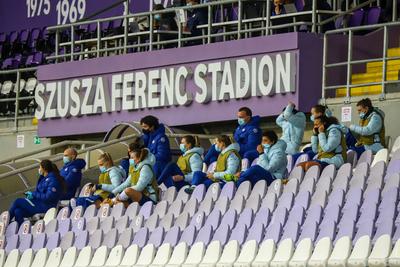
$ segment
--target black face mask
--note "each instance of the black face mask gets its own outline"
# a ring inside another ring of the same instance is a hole
[[[142,129],[142,132],[145,134],[149,134],[151,131],[147,129]]]

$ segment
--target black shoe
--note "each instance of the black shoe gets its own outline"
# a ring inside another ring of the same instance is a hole
[[[193,193],[194,189],[194,187],[187,187],[189,188],[185,188],[184,191],[186,193],[190,195]]]

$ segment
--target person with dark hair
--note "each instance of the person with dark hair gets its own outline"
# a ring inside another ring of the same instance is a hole
[[[355,146],[350,148],[355,150],[359,156],[366,150],[371,150],[375,154],[381,149],[385,147],[385,130],[384,119],[385,115],[383,111],[373,106],[371,100],[367,98],[360,100],[357,104],[357,109],[360,118],[359,125],[350,125],[350,130],[356,134],[357,142]]]
[[[176,22],[175,19],[175,12],[170,12],[166,13],[158,13],[154,15],[154,21],[153,25],[155,30],[164,31],[178,31],[178,27]],[[176,39],[176,36],[174,35],[163,33],[161,31],[160,36],[160,41],[166,41]],[[162,4],[159,4],[155,5],[154,10],[163,10],[165,9],[163,5]],[[165,48],[170,48],[175,47],[178,45],[175,43],[170,43],[172,44],[166,44],[162,46]]]
[[[206,173],[199,171],[194,172],[192,182],[190,187],[185,189],[185,193],[191,194],[193,191],[196,185],[203,184],[207,187],[214,182],[219,182],[223,186],[225,182],[233,180],[235,174],[241,170],[241,158],[239,152],[240,147],[237,143],[233,143],[229,137],[225,135],[221,135],[216,139],[215,148],[219,154],[214,172]]]
[[[181,139],[180,148],[182,155],[178,159],[176,163],[169,163],[158,178],[158,184],[164,183],[165,187],[170,187],[175,186],[177,190],[191,183],[193,177],[193,173],[197,171],[201,171],[203,166],[203,161],[202,156],[205,150],[199,146],[198,141],[194,136],[190,135],[186,135]]]
[[[287,146],[286,151],[287,154],[293,155],[299,152],[299,149],[302,143],[304,132],[306,125],[306,117],[304,113],[299,111],[295,109],[295,104],[290,101],[286,108],[284,108],[282,113],[277,117],[276,122],[278,126],[282,128],[282,135],[281,139],[286,142]]]
[[[202,34],[202,30],[198,28],[197,27],[197,26],[205,24],[208,22],[208,16],[207,9],[201,8],[191,8],[187,10],[187,21],[186,25],[188,29],[191,33],[191,36],[194,37],[201,36]],[[195,6],[199,4],[199,0],[186,0],[186,6],[190,6],[191,7]],[[189,45],[195,45],[202,44],[202,39],[197,39],[199,40],[195,40],[189,41]]]
[[[314,153],[317,153],[317,159],[311,161],[300,163],[298,166],[302,167],[306,171],[311,167],[315,165],[320,166],[321,170],[330,164],[333,164],[338,169],[346,162],[347,154],[346,155],[347,149],[344,133],[342,130],[343,128],[339,125],[338,120],[334,117],[328,117],[324,115],[314,119],[314,124],[313,135],[311,138],[311,142]]]
[[[141,148],[135,147],[130,153],[130,164],[129,175],[125,181],[117,187],[113,189],[112,193],[116,196],[112,203],[124,202],[126,207],[132,202],[137,202],[141,205],[148,201],[152,201],[155,204],[158,200],[158,186],[155,175],[153,169],[154,163],[149,160],[149,151],[145,148]]]
[[[92,195],[88,197],[80,197],[75,199],[71,199],[70,205],[73,209],[77,206],[82,206],[85,208],[93,204],[95,204],[98,209],[101,203],[108,198],[112,198],[115,197],[112,192],[116,187],[120,185],[125,178],[125,172],[122,168],[115,166],[112,158],[109,153],[105,152],[99,156],[98,160],[98,164],[100,172],[98,180],[98,184],[92,185],[91,189]]]
[[[124,169],[126,173],[126,178],[129,174],[129,170],[130,164],[129,162],[130,158],[130,154],[134,149],[139,148],[145,148],[144,142],[143,142],[142,138],[138,137],[136,137],[128,146],[127,153],[127,157],[122,159],[121,160],[119,166]],[[149,157],[151,157],[154,165],[155,159],[154,155],[149,151]]]
[[[66,184],[63,177],[60,174],[56,165],[49,160],[44,160],[40,162],[38,171],[39,177],[35,190],[25,192],[25,198],[18,198],[14,201],[9,210],[10,220],[14,218],[16,222],[20,225],[23,223],[24,219],[32,216],[38,213],[44,213],[51,208],[56,207],[58,202],[66,192]]]
[[[145,145],[155,157],[156,161],[153,168],[155,172],[156,177],[160,177],[161,173],[165,167],[171,160],[171,152],[170,147],[169,140],[165,133],[165,128],[163,124],[160,124],[158,118],[150,115],[142,118],[140,122],[142,129],[143,135],[142,137]]]
[[[78,189],[79,189],[82,177],[82,170],[86,165],[85,160],[77,158],[78,154],[76,149],[72,148],[67,148],[63,154],[63,160],[64,166],[61,168],[60,173],[61,176],[64,177],[67,187],[66,193],[63,197],[64,200],[68,200],[74,197]]]
[[[287,175],[287,167],[286,144],[283,140],[279,140],[277,135],[274,131],[270,130],[264,132],[262,136],[262,143],[257,148],[259,155],[257,164],[251,167],[245,171],[240,173],[236,174],[237,179],[237,186],[240,186],[241,182],[248,181],[254,186],[259,180],[265,180],[269,186],[275,179],[284,179]]]
[[[258,156],[257,147],[261,140],[261,130],[259,125],[260,123],[260,116],[253,116],[251,109],[247,107],[243,107],[238,110],[237,116],[238,118],[238,126],[234,133],[234,139],[240,147],[239,153],[242,158],[248,159],[250,163],[254,161]],[[211,146],[205,157],[204,162],[208,165],[217,160],[219,153],[215,150],[215,146]]]

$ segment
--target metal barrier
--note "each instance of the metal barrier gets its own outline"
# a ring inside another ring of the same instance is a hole
[[[271,5],[270,1],[256,1],[264,4],[263,15],[257,18],[248,19],[244,17],[244,5],[251,2],[248,0],[225,0],[221,1],[214,1],[199,5],[178,7],[161,10],[133,14],[129,14],[102,19],[90,20],[69,24],[50,27],[47,29],[55,34],[55,55],[47,57],[48,60],[56,60],[58,63],[60,59],[73,61],[85,56],[90,57],[99,57],[103,55],[107,55],[111,52],[122,54],[128,53],[128,49],[133,49],[149,51],[162,48],[163,45],[174,44],[178,47],[182,47],[186,42],[193,41],[198,41],[202,44],[208,44],[215,41],[213,38],[218,37],[240,39],[247,36],[252,33],[257,32],[263,35],[269,35],[274,30],[286,28],[292,28],[297,31],[297,27],[304,25],[311,28],[311,32],[317,33],[321,33],[321,27],[335,20],[328,18],[321,22],[321,15],[330,15],[335,18],[341,16],[352,13],[352,10],[347,11],[317,10],[317,0],[312,0],[312,10],[274,16],[271,16]],[[185,31],[182,23],[178,21],[178,31],[163,31],[154,29],[154,15],[159,14],[174,13],[178,14],[192,9],[207,9],[208,19],[207,24],[197,26],[204,32],[199,36],[192,36],[190,32]],[[212,18],[215,11],[223,13],[223,9],[228,5],[237,5],[238,9],[237,16],[237,20],[217,22],[213,22]],[[115,21],[116,20],[123,20],[123,33],[110,36],[102,36],[101,24],[105,22]],[[97,25],[96,37],[78,40],[76,31],[80,25],[95,24]],[[128,28],[131,21],[147,21],[149,26],[145,31],[130,32]],[[63,31],[68,31],[70,35],[69,40],[62,42],[60,36]],[[273,25],[274,21],[282,20],[283,19],[293,19],[293,22],[277,25]],[[229,32],[217,32],[216,30],[222,27],[229,28]],[[297,21],[299,17],[305,16],[309,18],[304,21]],[[159,40],[162,35],[170,37],[169,40]],[[65,54],[59,54],[61,47],[65,50]],[[111,45],[115,47],[108,47]]]
[[[90,162],[90,152],[106,147],[127,141],[137,137],[142,136],[139,134],[133,134],[105,142],[87,141],[64,141],[46,148],[38,150],[13,158],[1,161],[0,164],[3,164],[7,162],[14,162],[19,159],[23,156],[26,157],[51,149],[62,147],[68,145],[81,145],[81,149],[78,150],[78,154],[85,154],[85,158],[86,162]],[[20,168],[6,173],[0,174],[0,181],[14,175],[18,175],[24,172],[29,171],[35,169],[39,167],[39,162]],[[198,138],[207,139],[213,139],[217,137],[215,135],[195,134]],[[170,138],[181,138],[188,134],[165,134]],[[48,158],[54,162],[62,160],[63,155],[58,155],[51,157]],[[90,147],[86,147],[86,145],[91,145]]]
[[[324,102],[327,97],[327,90],[335,90],[341,88],[346,88],[346,96],[343,103],[350,103],[351,89],[353,88],[376,85],[380,85],[382,86],[380,98],[381,100],[385,99],[386,89],[386,85],[399,83],[399,81],[388,81],[386,76],[388,56],[388,29],[392,27],[400,27],[400,22],[391,22],[382,24],[356,27],[335,30],[326,32],[324,36],[323,53],[323,66],[322,89],[322,101]],[[382,57],[369,59],[353,60],[353,45],[354,33],[358,31],[376,30],[381,28],[383,31],[383,44]],[[361,84],[351,84],[352,70],[353,65],[360,64],[365,64],[371,62],[378,62],[382,62],[382,80],[378,82],[369,82]],[[328,38],[330,35],[343,33],[347,34],[347,60],[342,62],[328,63],[328,58],[329,49]],[[343,67],[346,66],[346,84],[327,86],[327,73],[329,69],[340,67]],[[400,59],[400,57],[390,57],[390,60]]]

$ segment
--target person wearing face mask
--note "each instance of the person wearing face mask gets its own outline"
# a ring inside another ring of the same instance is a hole
[[[49,160],[44,160],[40,162],[38,173],[39,177],[35,190],[25,192],[25,198],[19,198],[14,201],[9,210],[10,220],[14,218],[16,222],[20,225],[23,223],[24,219],[32,216],[38,213],[45,213],[49,209],[57,206],[58,202],[66,191],[66,184],[63,177],[60,174],[56,165]]]
[[[110,154],[106,152],[100,155],[98,159],[98,163],[100,174],[98,180],[98,184],[92,186],[92,191],[93,195],[88,197],[80,197],[76,199],[71,199],[70,204],[73,209],[77,206],[82,206],[85,208],[93,204],[95,204],[98,209],[101,203],[106,199],[115,197],[112,192],[116,187],[120,185],[125,178],[125,171],[121,168],[114,165],[112,158]]]
[[[60,171],[61,176],[64,177],[67,187],[66,193],[63,197],[63,200],[68,200],[74,197],[76,192],[80,186],[81,181],[82,177],[82,170],[86,165],[85,160],[76,158],[78,154],[75,148],[67,148],[63,154],[63,162],[64,164]]]
[[[214,182],[219,182],[222,187],[227,181],[231,181],[234,177],[235,174],[241,170],[241,158],[239,152],[241,147],[236,143],[232,143],[229,137],[225,135],[221,135],[216,139],[215,150],[220,153],[217,160],[216,165],[215,172],[210,173],[206,173],[199,171],[194,172],[192,182],[190,187],[185,189],[185,193],[191,194],[193,191],[196,185],[203,184],[207,187]]]
[[[133,142],[128,145],[127,153],[127,157],[122,159],[120,162],[120,167],[124,169],[126,173],[126,178],[129,174],[129,172],[130,162],[129,164],[130,158],[130,153],[136,148],[145,148],[142,138],[138,137],[134,138]],[[155,156],[150,153],[154,160],[155,162]]]
[[[313,123],[315,119],[316,118],[320,117],[324,115],[329,118],[333,116],[332,112],[331,112],[327,106],[319,105],[319,104],[312,107],[310,119]],[[348,129],[347,127],[341,124],[340,125],[342,128],[342,132],[345,132],[346,134],[346,141],[347,147],[352,147],[355,145],[356,141],[355,137],[352,134]],[[313,156],[310,156],[310,158],[313,158]]]
[[[187,10],[187,27],[190,32],[192,37],[201,36],[202,34],[202,30],[197,28],[198,25],[202,25],[207,24],[208,20],[207,9],[201,8],[191,8]],[[186,6],[191,7],[192,7],[199,4],[199,0],[187,0],[186,2]],[[202,44],[202,40],[200,38],[199,40],[195,40],[189,41],[189,45],[193,45]]]
[[[145,148],[134,148],[130,154],[131,155],[130,164],[129,175],[127,179],[120,185],[113,189],[112,192],[116,196],[113,201],[114,203],[123,202],[127,206],[132,202],[136,202],[142,205],[147,201],[151,201],[155,204],[158,200],[158,186],[153,168],[153,163],[149,157],[149,151]]]
[[[169,163],[166,167],[162,173],[158,178],[158,184],[164,183],[165,187],[170,187],[175,186],[178,190],[184,186],[190,184],[193,177],[193,173],[197,171],[201,171],[203,166],[203,161],[202,156],[204,152],[204,149],[198,146],[198,141],[194,136],[188,135],[183,137],[181,141],[180,148],[182,155],[178,159],[176,163]]]
[[[154,21],[153,25],[155,30],[164,31],[178,31],[178,27],[175,18],[175,12],[169,12],[167,13],[158,13],[154,14]],[[163,33],[161,31],[160,36],[160,41],[165,41],[172,40],[177,38],[175,35]],[[163,5],[162,4],[159,4],[155,5],[154,10],[163,10],[165,9]],[[169,48],[176,47],[176,44],[172,43],[170,44],[164,44],[163,47],[165,48]]]
[[[285,141],[287,145],[286,154],[294,155],[299,152],[299,149],[302,143],[303,135],[304,137],[304,132],[306,125],[306,117],[304,113],[296,110],[295,108],[295,104],[290,101],[287,107],[286,107],[276,120],[277,125],[282,128],[282,135],[281,140]]]
[[[240,186],[241,183],[245,181],[250,181],[253,186],[260,180],[265,180],[269,186],[275,179],[284,179],[287,175],[287,157],[285,152],[287,146],[285,142],[281,140],[279,140],[277,134],[273,131],[265,131],[262,136],[262,144],[257,147],[257,149],[259,156],[257,164],[251,167],[245,171],[240,173],[236,174],[237,179],[237,186]]]
[[[357,108],[360,118],[359,125],[350,125],[350,130],[356,134],[357,142],[355,146],[350,148],[355,150],[359,156],[366,150],[371,150],[375,154],[381,149],[385,147],[385,132],[384,117],[385,115],[383,111],[377,108],[372,106],[372,101],[368,98],[360,100],[357,104]]]
[[[313,135],[311,138],[311,142],[313,151],[317,154],[317,158],[315,160],[301,163],[297,165],[301,167],[306,171],[311,167],[317,165],[322,169],[331,164],[335,165],[337,169],[341,167],[346,160],[347,156],[346,152],[347,150],[343,128],[339,125],[338,120],[334,117],[329,118],[323,114],[322,116],[315,118],[314,123]]]
[[[142,137],[145,145],[155,157],[156,161],[154,165],[154,169],[156,177],[159,177],[167,164],[171,161],[171,152],[170,147],[169,140],[165,133],[165,129],[164,125],[159,123],[159,121],[156,117],[149,115],[141,119],[140,124],[142,128],[143,135]]]
[[[258,157],[257,147],[261,140],[261,130],[259,125],[260,123],[260,116],[253,116],[250,108],[246,107],[241,107],[237,113],[238,121],[238,126],[234,133],[234,139],[240,147],[240,151],[239,153],[242,158],[248,159],[250,163]],[[211,146],[206,155],[204,161],[208,165],[217,160],[219,153],[215,149],[215,145]]]

